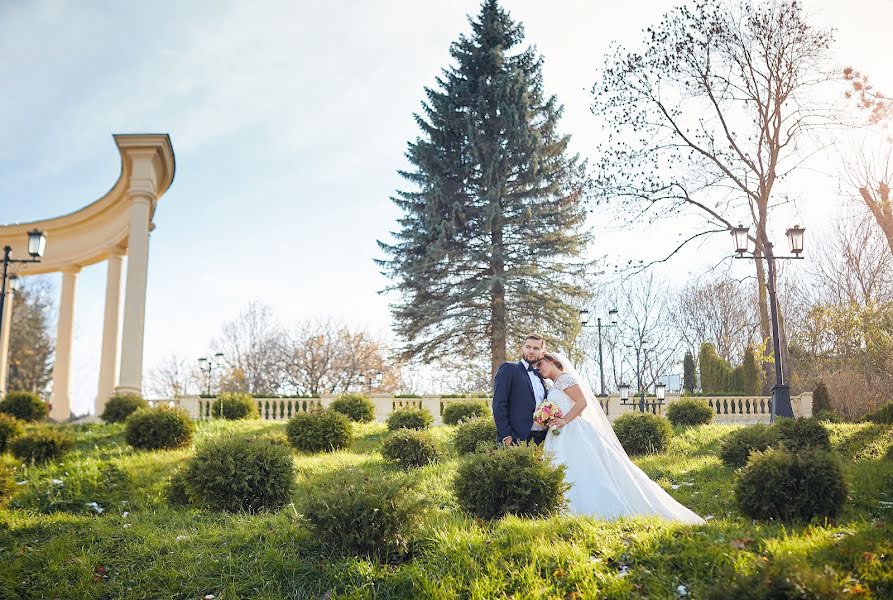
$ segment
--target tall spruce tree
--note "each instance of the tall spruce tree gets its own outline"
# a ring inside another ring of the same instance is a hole
[[[469,353],[490,354],[492,373],[507,358],[507,343],[515,343],[526,330],[540,329],[556,340],[573,340],[579,327],[577,307],[589,295],[584,282],[588,265],[581,257],[591,237],[584,231],[586,164],[567,151],[570,136],[558,134],[557,125],[563,110],[554,96],[543,95],[542,60],[534,47],[519,50],[524,38],[523,25],[514,22],[495,0],[485,0],[476,19],[470,18],[471,36],[461,35],[449,50],[456,64],[443,70],[435,88],[427,88],[421,114],[414,115],[422,135],[408,145],[407,157],[414,169],[399,172],[415,189],[397,192],[393,200],[404,212],[392,243],[378,242],[389,259],[376,261],[394,284],[385,291],[396,291],[401,299],[391,306],[397,333],[404,339],[403,358],[417,358],[429,363],[460,348]]]

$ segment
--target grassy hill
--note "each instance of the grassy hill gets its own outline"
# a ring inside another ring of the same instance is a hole
[[[17,487],[11,505],[0,512],[0,597],[5,598],[273,598],[705,598],[713,587],[753,573],[766,573],[744,585],[759,588],[759,577],[780,573],[815,590],[828,589],[828,597],[893,598],[893,459],[893,427],[864,424],[830,425],[834,447],[844,464],[850,485],[850,499],[837,522],[792,525],[752,522],[737,511],[734,502],[735,473],[716,458],[720,442],[735,426],[712,425],[677,431],[667,453],[635,461],[681,502],[710,520],[704,527],[682,527],[644,518],[608,522],[563,516],[540,520],[511,517],[487,524],[461,514],[450,490],[458,459],[455,455],[416,472],[433,507],[413,544],[410,558],[398,564],[377,564],[366,560],[339,556],[313,538],[296,507],[261,515],[220,514],[169,506],[164,496],[169,476],[193,451],[137,452],[125,445],[121,425],[76,426],[77,448],[56,465],[16,468]],[[361,467],[372,476],[392,470],[377,450],[387,433],[382,424],[356,426],[351,450],[313,456],[294,453],[299,480],[298,494],[316,475],[348,465]],[[211,436],[283,431],[284,424],[257,422],[200,422],[196,445]],[[448,449],[453,427],[437,427],[433,434]],[[15,460],[6,454],[1,461],[14,466]]]

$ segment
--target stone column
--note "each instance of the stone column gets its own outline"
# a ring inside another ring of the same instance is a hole
[[[148,260],[150,216],[154,195],[145,189],[131,189],[130,195],[132,203],[130,211],[127,272],[126,280],[124,313],[122,331],[120,376],[116,391],[120,393],[130,393],[141,394],[141,384]]]
[[[107,262],[107,283],[106,292],[98,391],[95,406],[95,414],[100,415],[104,411],[105,403],[114,392],[117,381],[120,342],[119,331],[121,283],[123,252],[117,248],[112,250]]]
[[[3,313],[0,317],[0,396],[4,396],[8,390],[6,388],[8,373],[8,354],[11,326],[11,319],[14,300],[14,293],[9,287],[9,281],[7,278],[7,287]]]
[[[57,330],[55,357],[53,372],[53,388],[51,402],[52,406],[50,417],[58,422],[69,419],[70,413],[71,352],[73,339],[73,326],[76,280],[80,267],[68,265],[62,269],[62,281]]]

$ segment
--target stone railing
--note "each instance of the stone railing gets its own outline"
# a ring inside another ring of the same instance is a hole
[[[745,424],[768,423],[771,409],[771,397],[738,396],[698,397],[705,402],[716,412],[714,423],[736,423]],[[400,408],[413,407],[428,410],[434,418],[434,424],[441,424],[443,410],[449,403],[468,399],[433,395],[410,398],[374,394],[369,397],[375,407],[376,422],[384,422],[390,413]],[[261,418],[265,420],[287,420],[297,413],[307,412],[317,408],[327,408],[337,396],[324,396],[312,398],[255,398]],[[196,420],[212,418],[211,412],[214,399],[187,395],[176,400],[150,400],[151,405],[166,404],[183,408]],[[598,400],[609,419],[613,420],[622,414],[640,410],[639,398],[631,398],[626,405],[621,403],[619,396],[615,394]],[[812,393],[805,393],[791,398],[794,417],[812,417]],[[679,395],[668,395],[663,405],[658,405],[653,397],[645,399],[645,412],[662,415],[668,405],[680,399]],[[491,398],[471,398],[490,405]]]
[[[701,396],[693,398],[705,401],[715,412],[714,423],[729,423],[752,424],[769,422],[771,411],[771,396]],[[641,399],[632,397],[626,405],[622,404],[618,395],[612,395],[607,398],[598,398],[603,409],[612,421],[622,413],[641,410]],[[812,417],[812,393],[805,393],[791,398],[794,417]],[[644,404],[645,411],[655,414],[662,414],[670,404],[681,399],[681,396],[668,394],[662,406],[658,405],[654,397],[646,397]]]

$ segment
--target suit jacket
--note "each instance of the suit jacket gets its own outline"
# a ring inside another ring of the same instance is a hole
[[[497,442],[510,435],[515,440],[527,440],[530,436],[536,403],[532,384],[523,363],[519,361],[518,363],[506,362],[500,366],[495,377],[492,408],[497,430]],[[537,371],[537,376],[542,380]]]

